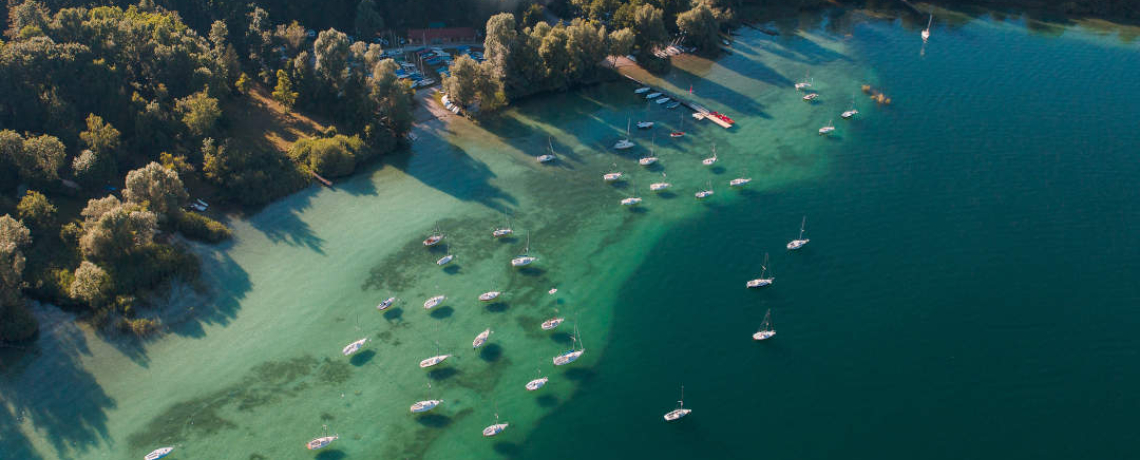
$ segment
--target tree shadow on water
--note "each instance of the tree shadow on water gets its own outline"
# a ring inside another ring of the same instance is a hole
[[[568,379],[573,381],[584,382],[591,380],[596,376],[597,372],[590,368],[580,367],[574,367],[564,372],[564,376]]]
[[[429,316],[436,319],[444,319],[452,316],[455,310],[449,306],[433,308]]]
[[[494,362],[500,360],[503,354],[503,350],[500,345],[492,343],[483,347],[479,355],[481,359],[487,362]]]
[[[508,207],[518,203],[515,198],[490,182],[498,176],[485,164],[474,158],[454,142],[445,128],[428,129],[417,130],[420,139],[417,143],[429,145],[439,145],[443,148],[433,148],[417,149],[417,161],[409,161],[411,154],[405,154],[388,163],[428,186],[461,200],[477,202],[497,211],[507,211]],[[448,168],[419,167],[426,162],[431,162],[435,164],[449,164]]]
[[[375,357],[377,353],[373,350],[369,349],[355,354],[353,356],[350,360],[350,364],[357,367],[363,366],[369,362]]]
[[[305,189],[279,201],[269,204],[256,213],[248,217],[246,221],[254,228],[262,233],[271,241],[275,243],[284,243],[292,246],[307,247],[315,252],[323,254],[323,248],[324,240],[316,235],[308,224],[300,218],[300,214],[310,206],[310,200],[321,190],[316,186],[311,186]]]
[[[416,417],[416,422],[424,426],[434,428],[444,428],[448,426],[452,423],[452,418],[445,415],[437,414],[424,414]]]

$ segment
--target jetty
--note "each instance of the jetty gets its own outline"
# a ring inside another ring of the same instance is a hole
[[[310,174],[317,180],[326,186],[332,188],[333,186],[332,182],[327,179],[324,178],[318,174],[314,171],[310,171]]]
[[[728,121],[725,116],[712,112],[708,109],[694,102],[670,93],[663,89],[654,89],[655,92],[659,92],[693,111],[692,116],[698,120],[708,120],[721,127],[729,129],[733,126],[734,122]],[[631,76],[622,74],[628,79],[643,87],[653,87],[653,85],[643,82]]]

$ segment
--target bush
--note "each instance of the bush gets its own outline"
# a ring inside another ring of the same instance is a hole
[[[34,337],[38,329],[38,323],[36,319],[26,307],[22,304],[4,305],[0,304],[0,342],[14,342],[27,340]]]
[[[124,332],[128,332],[140,337],[147,337],[157,332],[161,325],[159,321],[152,319],[141,318],[133,319],[122,318],[119,322],[119,328]]]
[[[359,160],[358,156],[365,154],[364,143],[358,135],[350,137],[338,134],[331,137],[315,139],[304,139],[297,142],[290,148],[289,155],[298,163],[308,166],[310,170],[328,178],[334,178],[348,175],[353,172]]]
[[[203,215],[190,212],[181,212],[174,220],[175,230],[181,233],[188,239],[212,243],[218,243],[231,237],[231,233],[228,227],[217,221]]]
[[[199,273],[200,265],[198,258],[179,247],[162,244],[149,244],[133,251],[119,260],[112,272],[115,293],[135,293],[145,289],[152,289],[174,277],[190,280],[196,279]]]

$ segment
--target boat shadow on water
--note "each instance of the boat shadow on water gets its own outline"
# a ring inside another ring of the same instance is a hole
[[[629,208],[629,212],[635,214],[645,214],[649,212],[649,208],[642,206],[634,206]]]
[[[522,453],[522,449],[520,445],[516,443],[502,441],[500,442],[496,442],[493,446],[493,450],[501,455],[514,457],[519,455]]]
[[[384,319],[390,322],[402,321],[404,309],[397,307],[396,308],[392,308],[384,312],[383,315]]]
[[[677,197],[677,194],[673,192],[669,191],[665,191],[657,193],[658,197],[662,198],[663,199],[672,199]]]
[[[461,265],[455,264],[450,264],[443,268],[443,272],[450,275],[454,275],[459,273],[461,269]]]
[[[454,377],[460,373],[460,371],[454,368],[450,367],[446,367],[444,368],[434,369],[428,372],[428,377],[433,380],[439,381],[449,379]]]
[[[333,449],[335,450],[325,450],[320,453],[313,458],[316,460],[339,460],[347,458],[348,456],[344,451],[339,450]]]
[[[534,277],[540,276],[546,273],[545,269],[534,267],[525,267],[517,270],[517,272],[525,276]]]
[[[373,350],[364,350],[364,351],[354,354],[350,360],[350,364],[357,367],[363,366],[369,362],[375,357],[377,353]]]
[[[501,313],[506,311],[510,308],[508,304],[504,302],[497,302],[486,305],[485,309],[489,312],[496,313]]]
[[[559,400],[556,396],[547,394],[537,397],[535,403],[541,407],[548,408],[558,406]]]
[[[454,314],[454,308],[447,306],[440,307],[434,308],[431,312],[429,316],[436,319],[444,319],[450,317]]]
[[[441,414],[424,414],[416,417],[416,422],[426,427],[435,428],[444,428],[452,424],[452,418]]]
[[[501,346],[497,344],[488,344],[482,348],[479,354],[480,359],[487,362],[495,362],[501,359],[503,355],[503,350]]]

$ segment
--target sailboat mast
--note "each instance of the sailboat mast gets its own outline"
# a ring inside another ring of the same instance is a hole
[[[804,232],[804,228],[806,224],[806,216],[804,216],[801,225],[801,229],[798,240],[799,239],[803,239],[802,238]]]

